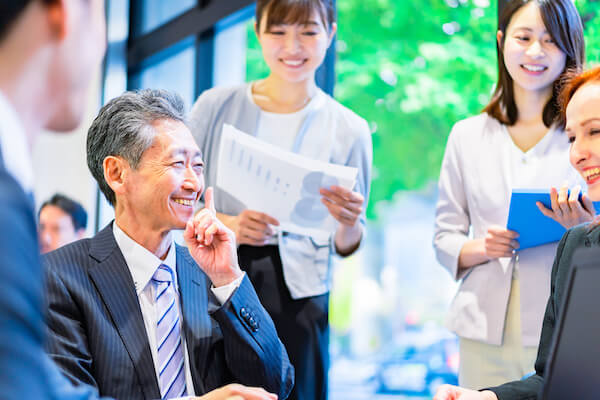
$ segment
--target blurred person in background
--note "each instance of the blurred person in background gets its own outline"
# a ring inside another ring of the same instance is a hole
[[[97,397],[92,388],[74,388],[60,373],[44,352],[45,330],[43,315],[42,273],[39,254],[33,197],[33,177],[30,148],[41,130],[70,131],[80,124],[93,74],[97,72],[106,47],[104,0],[0,0],[0,227],[0,352],[0,396],[3,400],[20,399],[24,397],[38,399],[80,399]]]
[[[565,302],[564,296],[566,292],[573,254],[579,248],[600,246],[600,225],[597,220],[589,224],[581,225],[567,231],[558,245],[551,276],[551,291],[547,303],[534,374],[526,379],[510,382],[478,392],[464,388],[447,385],[442,386],[435,395],[434,400],[519,400],[536,399],[544,384],[545,371],[553,340],[553,334],[561,309]],[[570,76],[560,93],[561,115],[559,126],[564,126],[566,121],[566,136],[571,144],[569,154],[570,162],[587,183],[589,196],[592,201],[600,201],[600,177],[597,171],[600,166],[600,66],[582,73]],[[585,374],[593,379],[597,377],[597,371],[573,371],[578,374]],[[589,318],[599,318],[592,314]]]
[[[41,205],[38,214],[38,224],[41,253],[47,253],[67,244],[84,237],[87,224],[87,213],[81,204],[64,195],[57,193]]]
[[[540,208],[542,212],[568,228],[592,219],[595,214],[589,196],[584,193],[581,204],[577,199],[583,182],[568,162],[569,143],[562,127],[555,123],[559,110],[557,99],[559,84],[568,69],[580,70],[584,61],[584,44],[582,23],[572,0],[510,0],[500,16],[497,36],[498,82],[491,100],[480,115],[458,122],[450,133],[439,177],[439,197],[436,208],[434,247],[439,261],[461,285],[451,305],[447,321],[449,328],[459,336],[460,355],[459,384],[470,389],[486,387],[517,379],[533,371],[544,311],[550,288],[550,271],[557,244],[552,243],[519,251],[518,233],[505,228],[512,188],[551,188],[552,209]],[[568,186],[573,188],[568,196]]]
[[[216,168],[223,125],[230,124],[244,132],[268,143],[313,159],[358,168],[357,185],[352,191],[338,186],[322,187],[317,195],[327,211],[337,222],[335,230],[319,237],[296,234],[278,229],[279,222],[271,216],[245,207],[243,198],[237,199],[216,187],[216,209],[221,220],[236,233],[240,262],[254,285],[261,301],[273,319],[296,372],[296,383],[289,399],[318,400],[327,398],[327,379],[329,364],[329,323],[328,318],[331,256],[335,254],[348,257],[359,248],[365,228],[365,214],[370,183],[372,156],[371,134],[367,122],[319,89],[315,81],[315,72],[321,64],[337,30],[334,6],[332,0],[258,0],[256,7],[255,31],[270,73],[266,78],[235,87],[211,89],[203,93],[197,100],[191,112],[191,129],[207,162],[206,175],[207,185],[215,186],[218,172]]]

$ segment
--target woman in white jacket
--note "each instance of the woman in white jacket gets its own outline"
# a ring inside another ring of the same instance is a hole
[[[450,133],[440,174],[434,243],[438,259],[461,284],[448,315],[448,325],[460,338],[459,384],[471,388],[486,387],[517,379],[533,371],[544,311],[550,288],[550,272],[556,247],[555,243],[519,251],[518,233],[505,229],[512,188],[551,188],[552,210],[539,206],[541,211],[567,228],[593,218],[593,206],[585,194],[581,204],[577,199],[580,191],[578,173],[569,165],[567,136],[553,123],[559,111],[556,99],[561,78],[568,69],[580,69],[584,60],[583,26],[571,0],[511,0],[500,17],[497,44],[499,78],[493,97],[482,114],[458,122]],[[573,187],[568,198],[567,187]]]

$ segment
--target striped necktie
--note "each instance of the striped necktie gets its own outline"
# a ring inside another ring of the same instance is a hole
[[[180,321],[172,271],[168,266],[161,264],[153,275],[152,280],[155,284],[155,304],[158,316],[156,334],[158,350],[159,380],[162,399],[181,397],[186,394],[183,345],[181,336]]]

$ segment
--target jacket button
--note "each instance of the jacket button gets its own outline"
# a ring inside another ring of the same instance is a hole
[[[240,314],[245,320],[249,315],[249,314],[247,310],[243,307],[240,310]]]

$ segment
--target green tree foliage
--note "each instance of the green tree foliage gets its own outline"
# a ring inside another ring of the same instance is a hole
[[[374,162],[371,195],[368,213],[370,218],[376,217],[377,204],[383,201],[392,201],[396,192],[421,189],[431,182],[437,180],[448,133],[456,121],[479,113],[488,101],[497,78],[496,51],[497,8],[494,0],[338,0],[338,31],[335,97],[342,103],[369,121],[373,134]],[[600,60],[600,0],[577,0],[576,4],[585,22],[588,60],[596,62]],[[253,24],[248,24],[249,42],[247,73],[248,79],[259,79],[268,73],[253,31]]]

